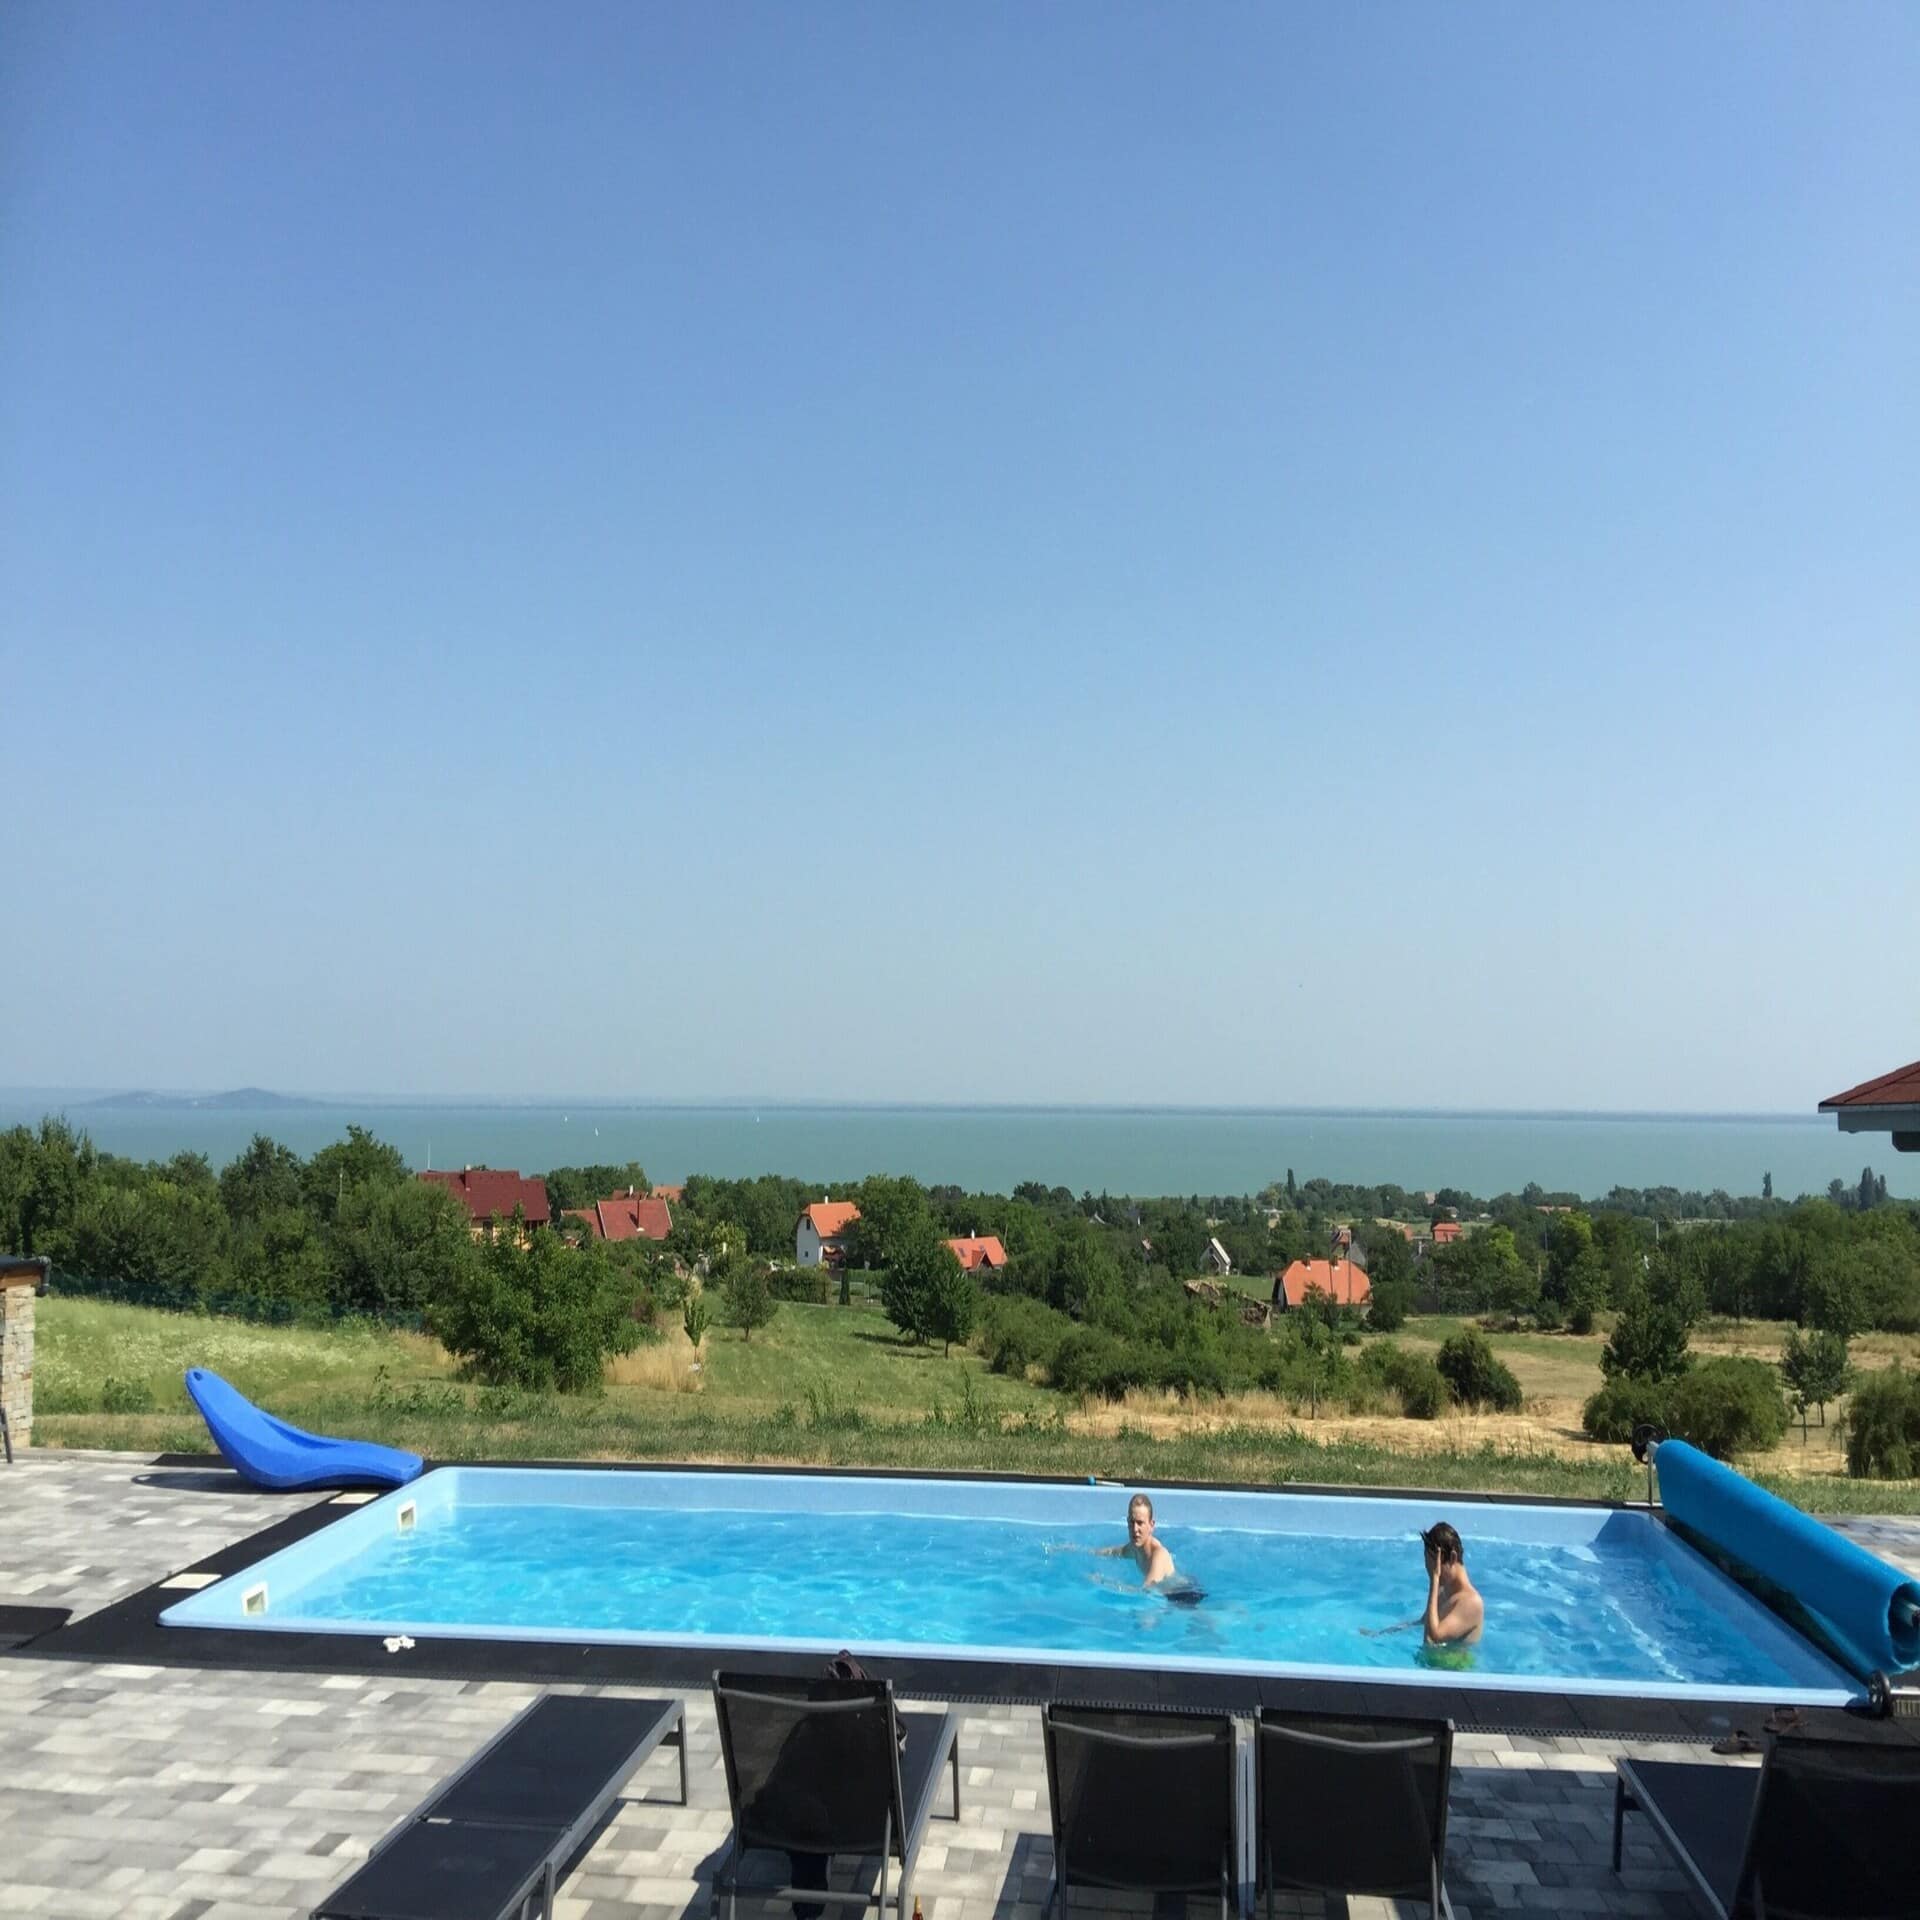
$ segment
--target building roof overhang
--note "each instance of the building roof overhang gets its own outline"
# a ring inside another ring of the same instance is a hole
[[[1889,1133],[1896,1151],[1920,1153],[1920,1060],[1881,1075],[1821,1102],[1818,1111],[1834,1113],[1841,1133]]]

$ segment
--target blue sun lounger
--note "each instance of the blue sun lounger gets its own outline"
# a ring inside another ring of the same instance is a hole
[[[197,1368],[187,1370],[184,1382],[222,1456],[244,1479],[264,1488],[279,1490],[357,1486],[399,1486],[419,1476],[425,1464],[417,1454],[366,1442],[337,1439],[308,1433],[263,1412],[216,1373]]]

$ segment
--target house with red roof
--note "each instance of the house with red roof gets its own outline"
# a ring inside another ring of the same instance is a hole
[[[664,1241],[673,1229],[670,1205],[657,1188],[652,1195],[639,1195],[631,1185],[625,1192],[596,1202],[592,1208],[565,1210],[565,1217],[582,1221],[592,1239],[613,1242],[637,1240]]]
[[[1461,1223],[1456,1220],[1442,1220],[1434,1223],[1431,1230],[1431,1241],[1436,1248],[1459,1241],[1464,1235],[1465,1230]]]
[[[675,1205],[684,1203],[685,1193],[685,1184],[667,1184],[655,1183],[651,1189],[652,1196]]]
[[[860,1216],[857,1203],[832,1201],[824,1196],[822,1202],[809,1204],[803,1211],[796,1225],[796,1261],[800,1266],[842,1266],[846,1259],[848,1230]]]
[[[1821,1102],[1817,1111],[1834,1113],[1841,1133],[1884,1132],[1890,1134],[1892,1147],[1899,1152],[1920,1152],[1920,1060],[1881,1075]]]
[[[1370,1281],[1365,1269],[1350,1259],[1337,1262],[1315,1259],[1295,1261],[1275,1280],[1271,1303],[1275,1311],[1295,1310],[1304,1305],[1310,1293],[1321,1293],[1340,1306],[1363,1307],[1371,1298]]]
[[[551,1212],[544,1178],[523,1177],[515,1170],[467,1168],[457,1172],[452,1170],[422,1170],[419,1179],[447,1188],[465,1205],[472,1232],[477,1236],[488,1233],[495,1218],[510,1220],[518,1207],[527,1228],[546,1227],[551,1223]]]
[[[953,1251],[963,1270],[970,1272],[981,1270],[993,1271],[1004,1268],[1008,1259],[998,1236],[983,1236],[968,1236],[948,1239],[945,1244]]]

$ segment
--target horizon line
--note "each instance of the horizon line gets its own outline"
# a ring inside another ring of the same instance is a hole
[[[599,1111],[913,1112],[1445,1119],[1820,1121],[1817,1108],[1724,1108],[1456,1106],[1408,1103],[1362,1104],[1189,1102],[1134,1100],[1031,1100],[901,1099],[775,1095],[669,1095],[445,1093],[285,1090],[266,1088],[41,1087],[0,1085],[0,1099],[62,1096],[70,1100],[108,1100],[139,1092],[183,1102],[228,1097],[236,1091],[257,1091],[273,1098],[335,1108],[360,1102],[387,1107],[451,1107],[560,1111],[571,1108]]]

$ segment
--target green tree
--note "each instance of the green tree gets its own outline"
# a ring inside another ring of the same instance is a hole
[[[247,1148],[221,1171],[218,1182],[221,1201],[235,1226],[303,1205],[303,1165],[298,1155],[264,1134],[255,1133]]]
[[[1817,1407],[1824,1428],[1826,1403],[1839,1399],[1845,1391],[1851,1373],[1847,1341],[1843,1336],[1828,1330],[1817,1330],[1805,1338],[1797,1329],[1788,1331],[1779,1367],[1793,1404],[1802,1421],[1804,1440],[1808,1408]]]
[[[321,1221],[330,1223],[349,1190],[368,1185],[392,1185],[409,1179],[409,1169],[398,1149],[377,1139],[370,1131],[350,1122],[345,1139],[321,1148],[308,1162],[303,1175],[307,1206]]]
[[[1807,1325],[1848,1338],[1860,1330],[1863,1322],[1860,1276],[1851,1245],[1843,1243],[1821,1249],[1808,1263],[1802,1297],[1802,1318]]]
[[[741,1330],[744,1342],[750,1343],[752,1331],[773,1319],[776,1308],[765,1263],[748,1255],[743,1249],[729,1256],[720,1272],[720,1283],[729,1321]]]
[[[957,1340],[964,1342],[972,1332],[978,1311],[979,1294],[974,1275],[962,1267],[949,1248],[940,1249],[948,1255],[946,1262],[936,1262],[926,1302],[925,1329],[928,1337],[942,1341],[944,1355],[950,1355],[952,1343]]]
[[[1619,1376],[1653,1380],[1676,1378],[1689,1367],[1688,1326],[1680,1310],[1671,1304],[1654,1302],[1643,1279],[1630,1285],[1627,1299],[1600,1358],[1601,1371],[1609,1379]]]
[[[1364,1253],[1371,1293],[1377,1298],[1383,1290],[1412,1285],[1415,1279],[1415,1265],[1409,1240],[1392,1222],[1371,1221],[1358,1234]]]
[[[881,1285],[881,1304],[888,1318],[911,1343],[919,1344],[933,1331],[934,1304],[938,1291],[946,1282],[949,1269],[958,1270],[958,1261],[930,1221],[895,1247]]]
[[[578,1249],[551,1233],[503,1234],[466,1242],[462,1257],[442,1279],[429,1307],[428,1326],[471,1375],[489,1382],[540,1390],[580,1392],[598,1389],[609,1356],[632,1350],[640,1331],[631,1314],[631,1283],[596,1246]]]
[[[652,1192],[644,1170],[639,1162],[556,1167],[544,1176],[551,1207],[557,1215],[562,1209],[591,1207],[597,1201],[628,1192],[630,1187],[643,1196]]]
[[[925,1190],[913,1178],[875,1175],[861,1182],[853,1197],[861,1212],[848,1233],[849,1264],[875,1272],[891,1269],[900,1250],[928,1235],[939,1238]]]
[[[99,1159],[88,1137],[57,1116],[47,1116],[34,1131],[21,1125],[0,1136],[0,1239],[5,1239],[5,1250],[29,1255],[48,1254],[60,1259],[59,1237],[73,1220],[83,1198],[95,1188]]]
[[[690,1345],[697,1351],[711,1323],[711,1310],[703,1291],[689,1291],[683,1304],[682,1317],[683,1330]]]
[[[422,1312],[466,1255],[472,1239],[466,1209],[455,1195],[436,1183],[404,1179],[393,1183],[369,1181],[347,1185],[326,1236],[330,1299],[337,1311],[401,1317]]]

